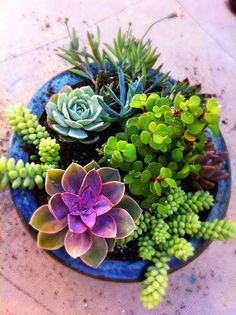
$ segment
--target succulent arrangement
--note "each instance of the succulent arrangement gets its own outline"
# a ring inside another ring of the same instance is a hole
[[[98,268],[110,252],[136,244],[138,258],[151,262],[145,273],[141,300],[144,306],[149,309],[156,307],[163,299],[168,283],[169,262],[174,256],[180,260],[186,261],[195,254],[191,238],[211,240],[225,240],[236,237],[236,222],[222,219],[203,220],[214,205],[214,188],[220,180],[227,179],[229,175],[223,168],[228,152],[217,152],[212,137],[220,136],[219,123],[220,110],[217,100],[210,95],[201,93],[201,85],[193,85],[186,79],[181,82],[175,82],[169,78],[169,73],[161,73],[161,66],[154,68],[159,56],[148,40],[136,39],[130,27],[127,32],[119,31],[112,45],[105,45],[104,49],[100,48],[100,31],[95,35],[87,33],[90,50],[80,47],[79,39],[73,29],[69,49],[61,49],[59,55],[74,66],[70,71],[85,79],[77,86],[65,86],[56,94],[52,95],[45,106],[46,118],[40,123],[36,115],[22,105],[6,111],[6,116],[14,132],[18,134],[27,145],[28,161],[0,157],[0,189],[4,189],[10,184],[13,189],[42,189],[47,193],[47,198],[32,215],[29,223],[37,232],[37,246],[47,250],[64,249],[68,255],[93,268]],[[84,164],[82,157],[90,150],[96,159]],[[63,168],[62,155],[67,149],[70,155],[68,166]],[[77,160],[73,159],[76,151]]]

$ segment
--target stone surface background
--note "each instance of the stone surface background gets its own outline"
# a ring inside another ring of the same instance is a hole
[[[12,104],[19,102],[26,104],[38,88],[49,78],[68,67],[55,53],[58,46],[68,45],[68,38],[64,23],[65,16],[69,18],[70,25],[76,27],[82,40],[84,40],[86,30],[94,31],[98,25],[101,30],[103,40],[110,43],[118,27],[126,28],[129,21],[133,23],[134,34],[141,36],[149,25],[158,18],[173,12],[182,4],[184,11],[184,18],[165,21],[157,25],[150,31],[149,36],[161,53],[160,62],[164,62],[164,70],[171,70],[172,76],[177,79],[183,79],[187,76],[194,82],[201,82],[205,92],[216,93],[222,105],[221,127],[231,155],[233,179],[232,195],[227,217],[236,219],[236,188],[235,179],[236,143],[236,17],[227,8],[224,0],[185,0],[181,1],[129,0],[114,1],[76,0],[20,0],[0,0],[0,155],[6,155],[11,131],[3,115],[4,109]],[[171,275],[166,298],[157,310],[149,312],[144,309],[139,301],[140,284],[126,284],[97,281],[77,273],[56,262],[44,252],[37,249],[34,242],[16,214],[9,191],[4,191],[0,197],[0,212],[1,216],[0,235],[1,248],[0,259],[0,315],[7,315],[96,315],[143,315],[147,314],[166,315],[236,315],[236,243],[232,241],[226,243],[214,242],[200,257],[183,269]]]

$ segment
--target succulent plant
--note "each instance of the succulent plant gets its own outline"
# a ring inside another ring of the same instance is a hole
[[[11,108],[5,111],[5,115],[8,119],[9,122],[12,127],[13,131],[17,133],[22,137],[24,141],[30,144],[32,144],[38,147],[41,140],[41,139],[45,139],[49,137],[49,133],[47,132],[45,127],[40,124],[38,120],[36,115],[32,114],[29,108],[25,108],[22,104],[18,104],[15,108]]]
[[[5,189],[10,182],[13,189],[16,189],[20,187],[25,188],[32,190],[36,185],[40,189],[42,189],[44,185],[44,180],[46,168],[45,166],[38,164],[33,163],[35,162],[29,163],[30,162],[24,163],[21,159],[17,161],[13,158],[8,159],[5,157],[0,157],[0,190]],[[47,167],[50,168],[49,164]]]
[[[176,236],[172,236],[170,240],[167,243],[167,251],[169,255],[173,255],[177,258],[181,260],[185,261],[194,254],[194,248],[191,242],[188,241],[184,238],[180,238]]]
[[[146,272],[145,277],[146,278],[143,283],[143,290],[142,290],[140,298],[145,308],[150,309],[152,309],[156,307],[163,299],[165,295],[166,288],[168,287],[168,274],[169,266],[167,263],[170,258],[169,257],[165,252],[161,254],[162,256],[157,258],[155,264],[151,266],[148,267]]]
[[[236,239],[236,222],[227,220],[219,220],[215,219],[211,221],[201,222],[201,225],[197,232],[193,235],[197,238],[202,238],[208,240],[215,240],[215,239],[224,241],[225,240],[232,239]]]
[[[113,240],[125,238],[132,233],[135,227],[135,223],[139,218],[141,214],[141,209],[137,203],[130,197],[124,194],[125,190],[124,184],[120,181],[120,176],[118,171],[108,167],[101,168],[94,162],[89,163],[85,168],[73,162],[65,171],[56,169],[47,171],[45,190],[51,197],[48,204],[42,206],[35,211],[31,218],[30,223],[35,229],[39,231],[37,243],[39,247],[50,250],[59,248],[64,245],[67,253],[74,258],[80,257],[81,260],[88,265],[95,268],[103,261],[107,254],[108,250],[107,238]]]
[[[126,142],[128,141],[122,140],[117,141],[116,137],[112,136],[110,137],[109,137],[106,144],[104,145],[103,150],[107,159],[109,159],[110,162],[109,162],[112,167],[116,167],[120,166],[125,162],[126,164],[134,162],[137,158],[137,156],[136,147],[131,143]]]
[[[200,172],[192,173],[190,175],[190,179],[188,183],[192,185],[196,189],[207,189],[209,190],[214,188],[217,181],[226,179],[229,177],[229,173],[223,170],[222,169],[224,163],[228,156],[228,152],[223,152],[219,153],[216,148],[211,138],[209,137],[207,142],[205,145],[204,153],[199,156],[198,162],[201,166]]]
[[[106,72],[108,69],[108,64],[116,73],[120,67],[121,67],[129,81],[134,81],[143,74],[146,78],[145,81],[149,82],[154,75],[160,72],[161,66],[160,66],[155,70],[150,72],[148,70],[152,69],[159,56],[156,52],[156,49],[152,49],[150,41],[145,41],[135,38],[130,27],[126,32],[119,31],[112,45],[105,44],[106,48],[101,49],[100,36],[100,32],[98,28],[97,34],[87,33],[87,37],[90,50],[89,52],[86,47],[80,50],[79,40],[74,31],[74,29],[71,38],[70,49],[61,49],[62,53],[57,54],[75,67],[70,70],[70,71],[77,75],[81,76],[90,80],[94,83],[95,87],[97,84],[96,79],[93,74],[90,64],[94,63],[99,72]]]
[[[129,105],[134,95],[138,93],[142,93],[144,88],[142,83],[143,77],[140,78],[134,82],[128,82],[128,89],[126,92],[126,83],[125,79],[124,74],[121,68],[119,66],[118,70],[119,86],[119,90],[120,94],[119,97],[114,93],[113,88],[113,83],[106,87],[106,91],[105,96],[108,99],[105,102],[102,97],[97,100],[105,112],[109,115],[109,120],[114,122],[115,121],[119,121],[122,128],[123,128],[127,119],[135,113],[135,109],[130,107]]]
[[[61,139],[66,142],[73,142],[78,140],[83,143],[92,143],[97,141],[99,137],[96,133],[101,131],[108,127],[110,123],[105,123],[102,119],[102,107],[99,105],[98,100],[102,96],[95,95],[93,90],[89,86],[73,89],[69,86],[64,86],[59,93],[52,96],[46,106],[47,118],[49,126],[59,134]]]
[[[53,165],[54,169],[58,167],[58,161],[60,160],[59,149],[60,151],[60,146],[56,141],[56,139],[53,139],[49,137],[45,139],[41,139],[41,140],[39,144],[39,152],[40,160],[43,164],[48,165]]]

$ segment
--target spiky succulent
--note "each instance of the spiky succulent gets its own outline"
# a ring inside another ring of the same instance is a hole
[[[47,120],[50,127],[58,133],[63,141],[70,142],[78,141],[85,143],[91,143],[96,142],[99,138],[97,133],[103,130],[110,125],[102,120],[102,108],[97,99],[102,97],[95,94],[91,87],[87,86],[79,88],[73,89],[69,86],[64,86],[59,93],[52,96],[46,106]]]
[[[97,34],[87,33],[87,37],[90,51],[88,51],[87,47],[80,49],[79,40],[74,30],[71,38],[70,49],[61,49],[62,53],[58,55],[74,66],[70,71],[77,75],[81,76],[90,80],[96,85],[97,83],[91,70],[91,63],[94,63],[99,72],[106,72],[109,64],[113,71],[117,72],[120,66],[128,79],[133,81],[144,74],[146,79],[145,81],[149,81],[156,73],[159,73],[161,66],[151,73],[147,71],[152,68],[156,62],[159,56],[156,52],[156,49],[151,48],[151,42],[138,39],[134,36],[130,27],[125,33],[119,30],[113,44],[111,45],[105,44],[105,48],[101,49],[100,32],[98,28]]]
[[[35,211],[31,218],[30,223],[35,229],[39,231],[37,242],[39,247],[50,250],[56,249],[65,246],[65,249],[70,256],[74,258],[80,257],[81,260],[88,265],[95,268],[103,261],[107,254],[108,250],[108,245],[106,239],[121,239],[126,237],[132,233],[135,227],[135,223],[139,218],[141,214],[141,209],[137,203],[130,197],[124,194],[125,190],[124,184],[120,181],[120,176],[118,171],[109,167],[99,168],[97,163],[93,162],[84,167],[80,166],[79,164],[73,163],[64,171],[54,169],[47,172],[45,190],[51,197],[48,204],[40,207]]]
[[[119,121],[122,128],[123,128],[127,119],[135,113],[135,109],[130,107],[129,105],[134,95],[138,93],[142,93],[144,89],[142,84],[143,76],[134,82],[128,82],[128,90],[126,90],[126,83],[124,73],[120,67],[118,68],[119,90],[119,97],[114,93],[113,88],[113,81],[106,89],[105,98],[108,100],[104,101],[102,97],[97,100],[103,109],[109,116],[109,121]]]

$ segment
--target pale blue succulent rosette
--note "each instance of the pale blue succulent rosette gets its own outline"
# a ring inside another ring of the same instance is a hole
[[[99,139],[99,135],[93,133],[100,132],[108,127],[110,124],[103,119],[106,115],[99,103],[98,99],[103,97],[94,94],[94,92],[90,86],[73,89],[69,86],[64,86],[59,93],[52,96],[46,106],[47,118],[49,126],[59,134],[61,140],[67,142],[72,142],[79,141],[82,143],[94,143]]]

